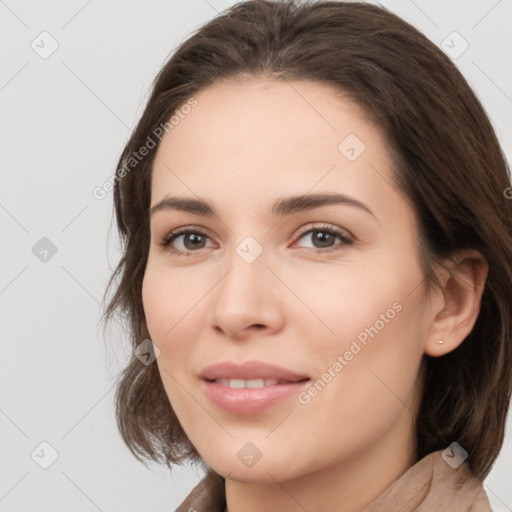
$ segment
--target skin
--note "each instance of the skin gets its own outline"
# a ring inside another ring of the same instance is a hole
[[[195,96],[198,103],[160,142],[152,172],[151,207],[170,194],[204,199],[212,204],[218,214],[210,218],[176,210],[161,210],[151,217],[151,243],[142,292],[147,323],[151,338],[161,351],[156,361],[171,404],[185,432],[208,465],[225,477],[228,512],[297,511],[360,511],[415,462],[414,426],[422,390],[420,364],[424,353],[438,357],[456,348],[470,331],[477,317],[488,265],[478,252],[468,250],[458,255],[460,273],[454,278],[440,268],[441,287],[428,294],[418,259],[418,225],[410,204],[392,182],[392,161],[382,131],[365,117],[361,109],[327,85],[305,81],[288,82],[253,76],[242,80],[216,83]],[[397,303],[403,307],[307,405],[292,396],[259,413],[246,416],[228,413],[216,407],[203,392],[197,374],[208,365],[221,361],[242,362],[252,360],[270,362],[319,379],[349,349],[353,340]],[[268,212],[275,199],[288,195],[334,191],[354,198],[366,205],[374,215],[347,204],[330,205],[277,218]],[[169,232],[183,227],[198,228],[207,235],[199,247],[181,235],[172,245],[190,254],[181,257],[158,245]],[[335,236],[322,246],[305,229],[326,226],[342,228],[355,243],[348,245]],[[235,250],[248,235],[254,238],[264,251],[253,263],[247,263]],[[352,162],[337,147],[350,134],[355,134],[367,148]],[[260,461],[248,468],[236,454],[249,441],[262,453]]]

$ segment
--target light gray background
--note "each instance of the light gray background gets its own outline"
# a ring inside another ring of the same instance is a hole
[[[202,475],[193,469],[177,469],[171,476],[164,467],[152,466],[148,469],[135,460],[120,440],[113,413],[113,378],[131,355],[120,331],[112,330],[104,341],[98,323],[101,297],[108,277],[120,255],[115,229],[111,229],[112,195],[97,201],[91,191],[111,176],[120,153],[144,107],[150,83],[173,49],[194,29],[234,2],[226,0],[154,1],[0,1],[0,106],[0,165],[2,180],[0,191],[0,215],[3,251],[0,269],[0,299],[2,319],[0,370],[0,511],[77,511],[171,511],[177,506]],[[455,30],[470,44],[468,50],[454,59],[487,109],[510,161],[512,153],[512,74],[510,52],[512,45],[512,0],[385,0],[381,3],[412,23],[439,45]],[[504,449],[485,485],[495,511],[512,511],[512,448],[510,425]],[[57,247],[57,253],[42,263],[31,249],[45,236]],[[51,50],[52,39],[59,43],[56,51],[46,59],[31,48],[33,43],[40,52]],[[51,449],[39,443],[48,442],[59,456],[47,470],[38,465],[51,462]],[[452,36],[454,51],[461,51],[462,40]],[[39,36],[44,30],[52,36]]]

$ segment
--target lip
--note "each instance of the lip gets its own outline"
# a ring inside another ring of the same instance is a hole
[[[257,413],[286,398],[297,394],[311,379],[308,375],[296,373],[286,368],[271,364],[258,361],[251,361],[243,364],[237,364],[229,362],[222,362],[207,367],[199,374],[203,391],[216,406],[227,412],[244,415]],[[275,379],[282,381],[274,385],[260,388],[231,388],[212,381],[221,379],[242,379],[246,380],[257,379]]]

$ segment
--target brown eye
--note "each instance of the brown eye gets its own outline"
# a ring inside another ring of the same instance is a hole
[[[329,226],[324,226],[320,227],[315,227],[306,231],[300,235],[299,239],[307,237],[310,239],[313,246],[309,251],[319,253],[326,252],[332,252],[328,250],[336,245],[336,239],[341,240],[340,249],[347,245],[351,245],[353,241],[344,230]]]
[[[162,249],[181,255],[188,255],[201,249],[205,248],[205,241],[210,238],[203,232],[196,230],[183,230],[176,232],[171,232],[158,243]],[[176,248],[173,244],[178,240],[181,246],[181,247]]]

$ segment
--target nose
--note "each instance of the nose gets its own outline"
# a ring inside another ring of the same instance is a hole
[[[283,312],[278,295],[279,289],[279,283],[274,274],[267,266],[267,261],[263,254],[250,264],[237,254],[230,259],[230,267],[212,291],[210,299],[211,303],[209,310],[209,324],[215,331],[235,340],[242,340],[257,332],[261,335],[268,335],[277,332],[281,329],[284,321]]]

